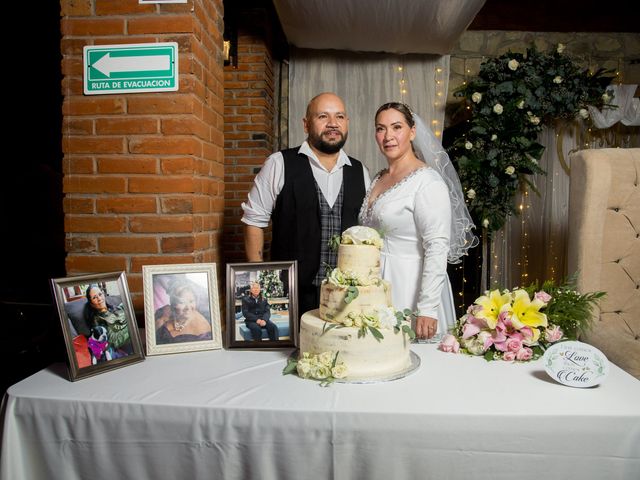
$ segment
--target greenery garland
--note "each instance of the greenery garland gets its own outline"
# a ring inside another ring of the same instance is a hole
[[[547,53],[538,52],[533,46],[525,54],[509,52],[482,63],[478,77],[456,90],[454,96],[464,98],[462,106],[471,113],[465,132],[453,142],[449,152],[457,167],[461,182],[467,198],[468,207],[476,223],[491,232],[501,228],[510,214],[517,213],[514,203],[515,194],[525,183],[533,187],[528,175],[545,173],[538,163],[546,147],[537,142],[538,134],[545,125],[552,125],[557,119],[589,121],[588,105],[601,108],[611,100],[612,92],[605,90],[613,77],[610,70],[600,69],[594,73],[582,69],[563,53],[564,45],[560,43],[555,49]]]

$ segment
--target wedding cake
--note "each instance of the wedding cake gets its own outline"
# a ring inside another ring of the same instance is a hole
[[[369,227],[357,226],[347,229],[341,236],[338,251],[337,268],[331,271],[321,286],[320,308],[302,314],[300,330],[300,357],[298,361],[298,373],[304,377],[319,378],[312,372],[320,364],[324,364],[323,376],[328,371],[335,379],[344,377],[348,380],[373,380],[390,378],[407,370],[411,365],[410,353],[411,329],[404,316],[396,314],[391,303],[391,285],[380,278],[380,250],[383,241],[377,231]]]

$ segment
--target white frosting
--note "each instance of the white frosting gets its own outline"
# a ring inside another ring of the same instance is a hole
[[[410,338],[400,331],[396,333],[394,329],[379,329],[385,337],[379,341],[370,333],[358,338],[359,329],[354,327],[339,327],[327,329],[332,324],[321,319],[317,310],[304,313],[301,319],[300,340],[300,351],[315,354],[326,352],[339,352],[338,359],[346,364],[348,380],[367,380],[387,377],[404,371],[411,365],[410,356]]]
[[[341,272],[347,273],[351,277],[357,277],[359,285],[369,285],[377,282],[380,278],[380,253],[378,247],[369,245],[340,244],[338,252],[338,259],[337,266]]]
[[[357,313],[372,313],[377,307],[384,306],[382,307],[391,306],[391,286],[388,282],[380,281],[380,285],[357,286],[358,296],[349,303],[345,302],[348,287],[334,285],[330,283],[324,283],[321,287],[321,293],[319,313],[320,317],[325,320],[340,323],[352,312]]]

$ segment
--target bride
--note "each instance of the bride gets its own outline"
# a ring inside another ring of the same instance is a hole
[[[461,256],[479,242],[471,231],[474,226],[467,210],[457,174],[440,143],[420,118],[402,103],[392,102],[380,106],[375,117],[375,137],[380,150],[387,159],[388,167],[377,174],[366,195],[360,213],[360,223],[378,229],[385,238],[381,254],[381,273],[383,278],[391,282],[393,307],[400,310],[409,309],[417,314],[415,330],[418,338],[435,340],[453,326],[456,317],[451,287],[447,274],[447,261],[459,264]]]

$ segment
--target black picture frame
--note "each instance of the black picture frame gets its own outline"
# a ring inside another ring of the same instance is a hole
[[[279,348],[298,347],[298,334],[297,275],[297,261],[275,262],[231,263],[227,265],[226,275],[227,287],[227,309],[226,336],[228,348]],[[270,308],[270,321],[278,327],[278,335],[277,340],[269,339],[269,334],[266,327],[261,327],[261,337],[259,341],[254,340],[251,329],[243,313],[243,308],[247,305],[243,299],[249,299],[250,284],[256,281],[260,283],[261,290],[260,295],[267,301]]]

